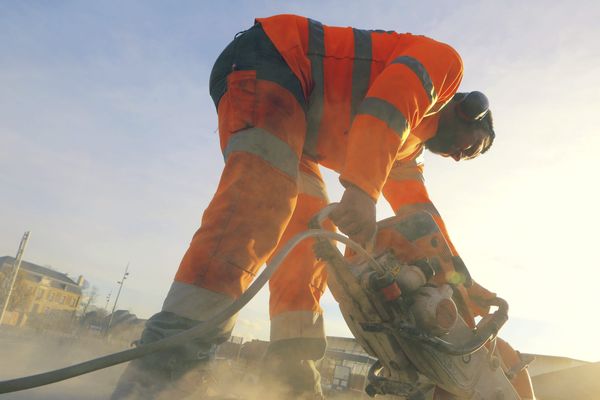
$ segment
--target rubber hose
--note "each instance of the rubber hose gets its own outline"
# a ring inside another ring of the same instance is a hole
[[[200,337],[206,333],[215,326],[224,322],[239,312],[259,291],[265,285],[281,263],[300,242],[311,237],[321,237],[341,242],[367,257],[370,261],[375,262],[369,254],[359,244],[340,234],[320,229],[310,229],[296,235],[283,247],[244,293],[223,311],[212,318],[194,327],[180,333],[155,342],[127,350],[107,355],[63,368],[29,376],[7,380],[0,382],[0,394],[7,393],[29,389],[65,380],[122,363],[173,347]]]

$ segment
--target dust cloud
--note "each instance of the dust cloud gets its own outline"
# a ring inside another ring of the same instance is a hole
[[[8,330],[3,327],[0,331],[0,380],[7,380],[29,375],[41,373],[85,361],[89,359],[126,349],[122,343],[109,343],[99,337],[76,337],[39,334],[21,329],[17,330]],[[1,395],[2,400],[76,400],[85,400],[108,399],[117,380],[124,368],[124,364],[53,384],[19,392]]]
[[[41,373],[71,365],[128,348],[125,342],[111,343],[98,336],[83,336],[77,337],[38,333],[22,329],[7,329],[3,326],[0,330],[0,381]],[[197,393],[188,397],[190,399],[231,400],[282,400],[287,398],[276,384],[268,385],[261,381],[259,368],[244,369],[229,360],[219,360],[212,367],[210,389],[207,394]],[[109,398],[126,364],[121,364],[64,381],[28,390],[0,395],[1,400],[105,400]],[[361,394],[357,396],[327,396],[328,399],[342,400],[362,398]],[[172,393],[165,393],[160,399],[182,398]]]

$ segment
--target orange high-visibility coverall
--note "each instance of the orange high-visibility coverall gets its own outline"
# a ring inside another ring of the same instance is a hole
[[[281,15],[256,20],[257,24],[232,42],[217,62],[227,65],[226,73],[211,78],[211,94],[218,108],[220,143],[226,163],[219,186],[185,255],[162,309],[193,320],[204,320],[216,314],[241,294],[253,279],[261,266],[286,240],[307,227],[308,220],[328,203],[324,185],[318,168],[319,164],[339,172],[342,183],[356,185],[376,200],[382,191],[396,211],[404,207],[424,207],[434,211],[422,182],[421,168],[415,160],[425,141],[436,134],[439,110],[455,95],[462,77],[462,61],[450,46],[423,36],[328,26],[301,16]],[[326,274],[323,264],[316,260],[311,250],[312,241],[307,241],[295,249],[272,278],[270,284],[271,340],[307,339],[319,345],[303,347],[305,359],[320,359],[324,353],[325,347],[322,311],[318,303],[326,285]],[[255,37],[265,34],[276,50],[275,54],[256,44]],[[227,335],[233,327],[233,319],[214,335]]]
[[[162,310],[196,320],[204,320],[215,314],[243,292],[280,243],[306,227],[309,218],[328,203],[318,164],[340,172],[342,183],[355,185],[377,200],[395,161],[404,156],[406,143],[420,143],[433,135],[436,130],[424,131],[429,137],[418,137],[417,128],[427,115],[436,125],[436,114],[455,94],[462,77],[462,63],[458,54],[449,46],[424,36],[326,26],[316,21],[291,14],[257,19],[257,26],[240,35],[230,46],[233,55],[225,77],[226,83],[223,93],[213,96],[218,105],[221,145],[226,162],[216,194],[204,213],[201,225],[182,261]],[[271,280],[271,298],[272,340],[295,338],[324,338],[322,313],[319,303],[326,281],[323,265],[315,260],[308,240],[290,256]],[[254,64],[244,59],[242,52],[248,49],[254,53],[263,51],[244,43],[262,29],[276,48],[277,54],[260,55]]]
[[[428,138],[417,138],[413,133],[426,115],[433,114],[449,101],[456,92],[462,76],[462,61],[450,46],[423,36],[327,26],[307,18],[291,15],[256,19],[293,74],[282,78],[280,70],[273,67],[277,60],[261,59],[259,67],[247,68],[243,61],[233,61],[226,77],[226,89],[218,100],[219,132],[226,163],[216,194],[203,215],[202,223],[182,261],[162,310],[197,320],[206,319],[240,295],[252,280],[260,267],[273,253],[279,243],[306,228],[308,219],[328,203],[317,163],[341,173],[342,183],[356,185],[377,200],[392,167],[408,140],[420,142]],[[272,340],[300,337],[323,338],[323,326],[319,301],[325,286],[324,266],[315,260],[308,241],[290,256],[271,281]],[[232,43],[239,51],[247,31]]]
[[[233,54],[225,79],[227,84],[221,94],[213,95],[218,106],[221,145],[226,162],[219,186],[182,261],[162,310],[196,320],[208,319],[241,294],[281,242],[306,228],[309,219],[328,202],[317,164],[339,171],[342,183],[355,185],[377,200],[395,161],[405,156],[407,143],[420,143],[433,135],[436,130],[424,131],[429,137],[419,137],[417,128],[428,114],[433,127],[437,120],[435,114],[454,96],[462,77],[461,57],[449,46],[423,36],[328,26],[301,16],[282,15],[259,19],[255,27],[239,36],[230,46]],[[324,337],[322,315],[319,303],[326,281],[323,265],[315,260],[308,240],[290,256],[271,280],[271,340]],[[244,60],[242,51],[261,52],[256,46],[245,44],[259,29],[264,31],[276,49],[276,57],[269,53],[254,63]],[[325,350],[321,345],[317,357]]]

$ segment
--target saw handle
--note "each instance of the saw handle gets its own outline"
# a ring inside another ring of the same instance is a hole
[[[346,260],[344,256],[333,242],[323,235],[321,237],[317,236],[315,238],[316,243],[313,249],[317,257],[321,259],[337,265],[347,265]],[[334,239],[345,244],[347,248],[351,248],[355,252],[363,257],[369,264],[373,270],[383,274],[385,271],[372,256],[370,250],[364,248],[359,244],[347,237],[342,235],[337,235],[344,238],[344,240]],[[326,228],[323,225],[324,221],[329,218],[332,211],[337,207],[339,203],[331,203],[320,211],[310,220],[308,225],[311,230],[322,230]]]
[[[325,228],[323,224],[324,221],[329,218],[329,216],[335,209],[340,203],[330,203],[321,210],[310,220],[309,224],[309,228],[314,229],[323,229]]]
[[[321,259],[326,260],[345,263],[344,256],[333,242],[325,238],[315,237],[316,245],[312,248],[316,256]],[[330,203],[322,209],[310,220],[308,225],[310,229],[325,229],[324,225],[324,221],[328,219],[331,213],[339,203]]]
[[[330,215],[340,203],[331,203],[326,206],[321,210],[310,220],[308,225],[310,229],[326,229],[323,223],[327,218],[328,220]],[[363,247],[368,253],[372,253],[376,240],[378,228],[376,224],[376,229],[372,237]]]

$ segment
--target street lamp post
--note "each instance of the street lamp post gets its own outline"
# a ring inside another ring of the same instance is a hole
[[[110,299],[112,295],[112,290],[107,294],[106,299],[106,303],[104,309],[107,313],[108,310],[108,306],[110,301]]]
[[[10,299],[20,267],[23,254],[25,250],[30,235],[30,231],[26,231],[23,236],[18,249],[13,266],[6,290],[6,293],[3,300],[2,306],[0,309],[0,325],[1,325],[6,311],[8,307]]]
[[[119,287],[112,310],[108,323],[106,327],[105,335],[108,336],[109,331],[113,320],[115,311],[124,282],[127,278],[129,274],[128,270],[129,266],[129,262],[128,262],[123,276],[121,280],[116,282],[119,284]]]

